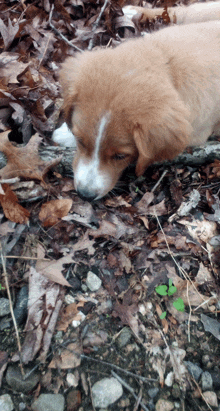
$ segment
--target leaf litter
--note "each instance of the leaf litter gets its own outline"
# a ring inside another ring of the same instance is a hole
[[[196,408],[205,410],[201,397],[196,399],[183,359],[202,364],[202,355],[207,352],[219,367],[219,348],[215,345],[219,337],[219,306],[218,302],[220,270],[219,216],[220,212],[219,189],[219,160],[201,167],[160,165],[150,167],[144,177],[137,180],[129,169],[124,178],[122,189],[117,189],[115,194],[92,205],[81,201],[75,194],[72,179],[66,172],[61,159],[68,151],[58,149],[57,154],[43,161],[38,149],[45,150],[52,145],[50,137],[60,119],[62,102],[60,97],[57,76],[59,66],[66,56],[74,54],[74,45],[83,50],[92,44],[96,46],[117,45],[119,36],[129,37],[137,34],[137,25],[122,14],[123,2],[110,1],[101,15],[102,2],[73,1],[55,2],[52,14],[49,2],[16,2],[1,2],[0,37],[0,129],[0,148],[5,160],[0,172],[1,182],[0,200],[2,209],[0,231],[2,250],[15,303],[17,291],[28,283],[28,307],[26,323],[19,332],[23,331],[21,350],[18,354],[14,329],[1,348],[0,379],[5,391],[4,375],[8,361],[16,361],[20,358],[24,364],[37,364],[44,368],[49,382],[43,376],[34,395],[38,396],[45,384],[55,393],[69,389],[67,374],[68,369],[78,370],[81,383],[84,388],[88,380],[88,369],[84,362],[89,357],[94,382],[97,371],[107,373],[117,363],[122,374],[125,370],[133,372],[132,382],[135,389],[138,376],[155,380],[152,387],[160,387],[160,393],[167,395],[168,380],[178,383],[182,391],[181,397],[187,411]],[[157,296],[156,287],[169,284],[169,279],[178,290],[173,296]],[[95,292],[89,289],[86,280],[90,270],[102,280],[102,286]],[[129,327],[132,339],[123,346],[119,342],[119,331],[123,332],[124,326]],[[80,395],[78,405],[86,409],[90,407],[90,397],[78,387]],[[183,313],[174,308],[172,299],[182,298],[186,307]],[[8,298],[3,275],[0,282],[2,296]],[[5,341],[7,330],[0,319],[1,340]],[[132,395],[128,394],[129,402],[128,409],[135,409]],[[142,400],[149,401],[149,395],[145,391]],[[168,314],[161,321],[160,316],[165,310]],[[158,27],[159,22],[151,22],[151,27]],[[116,411],[122,409],[120,403],[114,407]],[[200,318],[204,328],[198,326]],[[31,406],[31,397],[26,402]],[[67,410],[71,409],[67,399]],[[100,17],[99,24],[93,25]]]

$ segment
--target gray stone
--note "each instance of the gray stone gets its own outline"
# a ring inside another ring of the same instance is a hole
[[[3,316],[8,315],[10,312],[10,307],[9,300],[5,298],[0,298],[0,317]]]
[[[212,407],[218,407],[218,402],[216,393],[212,391],[207,391],[203,393],[203,396],[206,402]]]
[[[106,408],[110,405],[114,403],[116,401],[121,397],[123,393],[123,389],[122,386],[116,378],[105,378],[95,383],[92,388],[92,395],[95,409],[96,408]]]
[[[157,388],[151,388],[147,391],[149,396],[151,397],[149,398],[153,398],[152,399],[156,397],[159,391],[159,388],[155,387]]]
[[[122,348],[127,345],[130,340],[132,335],[131,330],[127,327],[125,327],[121,330],[120,334],[117,339],[117,344],[119,348]]]
[[[102,282],[99,277],[95,274],[93,272],[89,271],[87,275],[86,283],[88,288],[91,290],[89,291],[97,291],[101,286]]]
[[[11,398],[9,394],[5,394],[0,396],[0,410],[3,411],[12,411],[14,408],[14,406]]]
[[[197,365],[189,361],[184,361],[184,363],[187,368],[189,372],[193,377],[196,381],[198,381],[200,377],[200,376],[202,373],[202,369]]]
[[[23,380],[23,377],[20,371],[20,368],[16,365],[11,365],[10,367],[9,365],[6,375],[6,380],[7,382],[13,389],[14,390],[18,392],[27,393],[31,391],[37,384],[39,381],[39,374],[36,372],[31,373],[29,377],[25,380]],[[32,370],[29,368],[25,368],[24,370],[26,374],[27,373]]]
[[[41,394],[37,400],[33,402],[32,407],[31,407],[33,411],[63,411],[64,409],[65,403],[63,395],[59,394]]]
[[[202,373],[201,379],[202,391],[211,391],[213,387],[213,382],[211,374],[207,371],[206,371]]]

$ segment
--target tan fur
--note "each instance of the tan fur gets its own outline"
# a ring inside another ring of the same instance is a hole
[[[89,159],[94,149],[98,122],[105,113],[110,113],[110,120],[105,131],[105,136],[101,144],[100,155],[100,169],[111,174],[111,181],[103,192],[99,193],[99,198],[113,188],[123,170],[133,161],[137,160],[136,173],[140,176],[152,162],[172,159],[189,145],[196,145],[204,143],[213,131],[219,131],[220,119],[220,22],[215,21],[210,23],[202,23],[170,27],[140,39],[130,40],[116,48],[83,53],[74,58],[68,58],[61,67],[60,78],[64,100],[64,113],[69,126],[80,142],[74,164],[75,169],[80,158]],[[115,154],[127,154],[125,159],[115,159]]]

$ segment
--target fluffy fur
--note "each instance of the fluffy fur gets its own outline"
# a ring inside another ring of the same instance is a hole
[[[127,41],[115,49],[103,49],[79,54],[74,58],[66,58],[59,75],[63,93],[65,118],[77,141],[77,152],[73,163],[75,188],[82,198],[89,201],[96,200],[107,194],[115,185],[123,170],[136,160],[136,175],[141,175],[151,163],[173,158],[190,145],[198,145],[204,143],[213,132],[219,135],[220,127],[220,21],[169,27],[141,38]]]

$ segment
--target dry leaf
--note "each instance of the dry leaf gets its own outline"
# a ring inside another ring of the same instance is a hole
[[[74,343],[72,343],[67,346],[66,349],[63,350],[60,355],[55,355],[53,359],[49,365],[49,368],[55,368],[64,369],[75,368],[79,366],[81,362],[81,359],[82,349],[78,342]]]
[[[38,259],[36,265],[36,269],[40,274],[49,279],[49,280],[62,285],[70,287],[72,286],[69,283],[64,277],[62,273],[63,268],[64,270],[63,264],[66,264],[73,263],[72,256],[73,258],[72,254],[66,256],[58,260],[49,261],[45,261],[41,260],[44,256],[45,255],[43,247],[42,248],[39,244],[37,253]]]
[[[39,219],[43,222],[43,226],[45,227],[49,227],[54,225],[58,223],[62,217],[66,216],[70,210],[72,205],[72,200],[70,199],[61,199],[59,200],[54,200],[47,202],[46,203],[42,205],[39,215]]]
[[[0,194],[0,201],[6,218],[13,222],[23,224],[27,224],[29,219],[29,215],[30,215],[29,211],[22,207],[18,202],[17,196],[14,193],[10,188],[11,187],[7,184],[2,184],[1,188],[2,187],[4,194]]]
[[[44,162],[39,156],[38,151],[39,146],[42,139],[38,136],[37,132],[34,136],[33,135],[27,145],[22,147],[15,147],[8,139],[9,130],[0,134],[0,151],[4,153],[7,158],[7,165],[0,170],[0,177],[5,178],[22,177],[30,179],[37,179],[42,181],[45,175],[51,167],[59,163],[62,157],[60,156],[57,158],[48,162]]]

